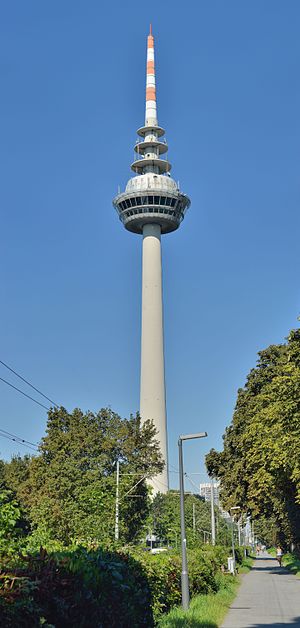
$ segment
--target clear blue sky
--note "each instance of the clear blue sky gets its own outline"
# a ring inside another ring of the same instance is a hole
[[[150,20],[153,24],[156,47],[159,123],[166,128],[173,174],[193,203],[180,230],[163,238],[166,369],[170,462],[177,468],[177,437],[180,432],[208,430],[208,440],[185,444],[185,461],[188,472],[203,472],[203,456],[212,446],[220,448],[222,432],[230,422],[238,388],[244,384],[247,372],[255,365],[257,351],[269,344],[281,342],[296,323],[299,312],[300,90],[300,5],[298,1],[257,0],[193,1],[186,3],[170,0],[146,2],[62,1],[18,0],[0,5],[1,95],[0,105],[1,215],[1,348],[0,357],[54,399],[71,410],[76,406],[93,410],[109,405],[124,417],[139,408],[141,238],[125,231],[112,208],[111,199],[129,178],[136,130],[144,121],[145,46]],[[47,413],[0,382],[0,427],[37,442],[44,433]],[[0,455],[7,458],[21,448],[1,438]],[[17,385],[21,383],[1,367],[0,375]],[[171,474],[172,485],[176,485],[176,474]]]

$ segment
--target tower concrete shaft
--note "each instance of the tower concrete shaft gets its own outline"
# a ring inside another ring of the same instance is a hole
[[[138,138],[134,148],[136,156],[131,168],[135,174],[127,183],[125,191],[117,195],[112,202],[122,223],[128,231],[143,235],[142,323],[140,412],[143,421],[149,419],[153,421],[157,431],[157,436],[165,466],[164,471],[148,482],[153,486],[154,494],[158,492],[166,493],[168,489],[168,463],[164,361],[162,282],[161,246],[161,235],[170,233],[179,227],[190,204],[189,198],[181,192],[177,183],[170,177],[171,165],[164,157],[168,150],[167,142],[163,137],[165,133],[164,129],[158,125],[156,95],[154,40],[151,27],[147,42],[146,101],[145,114],[145,125],[137,130]]]
[[[141,356],[140,408],[141,419],[151,418],[157,430],[161,451],[165,464],[163,472],[149,481],[154,493],[167,491],[169,487],[168,478],[167,422],[166,415],[164,356],[163,318],[162,279],[161,238],[161,228],[159,224],[148,224],[143,227],[142,296]]]

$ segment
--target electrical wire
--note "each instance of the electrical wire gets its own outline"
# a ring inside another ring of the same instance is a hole
[[[147,478],[147,475],[144,475],[133,487],[131,487],[127,493],[125,493],[119,501],[120,502],[127,496],[129,495],[134,488],[144,480]]]
[[[20,444],[34,451],[38,451],[38,449],[28,444],[27,443],[24,439],[20,439],[19,437],[15,437],[9,436],[0,432],[0,437],[5,438],[12,441],[17,442],[15,443]]]
[[[5,430],[1,428],[0,427],[0,432],[2,432],[9,436],[16,438],[22,441],[23,442],[33,446],[33,447],[38,448],[38,444],[27,440],[17,436],[16,435]]]
[[[1,360],[0,359],[0,364],[1,364],[24,382],[33,389],[39,394],[46,399],[54,406],[58,408],[60,406],[52,400],[43,393],[32,384],[13,369],[3,361]]]
[[[200,488],[196,484],[185,471],[184,475],[192,485],[196,488],[198,493],[199,493]]]
[[[4,378],[0,377],[0,380],[20,393],[34,402],[47,410],[47,411],[51,409],[50,408],[41,403],[23,391],[12,384],[6,380]]]
[[[157,476],[154,476],[154,481],[159,483],[163,488],[169,490],[169,487],[166,485],[168,484],[166,484],[157,478]]]

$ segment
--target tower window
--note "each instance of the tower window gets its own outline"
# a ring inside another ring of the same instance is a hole
[[[159,205],[159,196],[155,196],[154,199],[154,204]]]

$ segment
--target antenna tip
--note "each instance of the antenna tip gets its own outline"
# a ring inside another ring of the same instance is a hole
[[[150,29],[149,34],[152,35],[152,23],[150,23]]]

